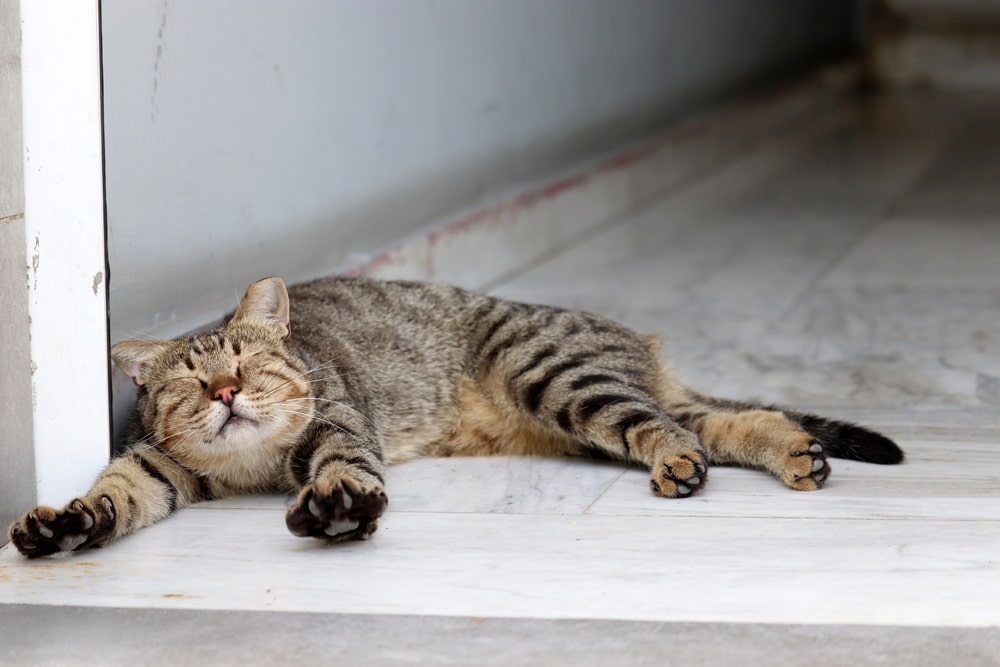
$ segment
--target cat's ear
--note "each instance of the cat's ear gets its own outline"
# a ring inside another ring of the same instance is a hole
[[[232,320],[253,320],[265,323],[277,329],[284,339],[290,335],[289,297],[284,283],[281,278],[274,277],[261,280],[249,286]]]
[[[137,387],[145,384],[148,365],[167,348],[167,343],[152,341],[122,341],[113,346],[111,352],[114,363],[133,380]]]

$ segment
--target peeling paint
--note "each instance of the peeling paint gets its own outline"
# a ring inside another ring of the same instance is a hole
[[[32,415],[36,412],[38,403],[37,394],[37,383],[33,380],[30,382],[31,392]],[[30,374],[33,379],[34,377],[38,369],[37,363],[32,359],[30,362]],[[29,326],[29,342],[30,344],[31,330]]]
[[[32,256],[33,289],[35,291],[37,291],[38,285],[38,270],[40,263],[40,235],[36,234],[34,246],[34,252]]]
[[[99,288],[103,280],[103,272],[99,271],[94,276],[92,285],[92,289],[95,296],[97,297]]]

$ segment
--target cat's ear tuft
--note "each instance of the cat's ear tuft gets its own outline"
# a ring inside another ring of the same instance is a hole
[[[289,297],[284,283],[281,278],[273,277],[261,280],[249,286],[234,316],[232,321],[247,320],[253,320],[265,323],[277,329],[284,339],[290,335]]]
[[[167,348],[165,343],[150,341],[122,341],[113,346],[111,352],[114,364],[130,377],[137,386],[145,384],[147,377],[147,370],[150,363]]]

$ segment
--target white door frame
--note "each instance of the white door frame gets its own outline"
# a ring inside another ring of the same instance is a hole
[[[110,455],[107,314],[99,5],[98,0],[20,0],[24,166],[25,232],[28,263],[28,310],[30,318],[34,452],[38,502],[58,506],[86,491]]]

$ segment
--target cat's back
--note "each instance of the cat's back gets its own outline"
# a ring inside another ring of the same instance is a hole
[[[470,356],[469,322],[474,303],[487,298],[453,287],[437,284],[337,277],[323,279],[289,287],[292,342],[310,367],[333,369],[350,384],[348,390],[355,401],[366,405],[386,443],[385,457],[389,461],[405,460],[421,453],[428,444],[443,439],[452,428],[456,418],[455,399],[461,376],[467,373]]]
[[[469,358],[469,321],[470,303],[487,298],[447,285],[400,281],[384,281],[365,278],[333,277],[293,286],[289,290],[293,342],[312,365],[336,358],[345,364],[340,370],[350,370],[364,377],[364,381],[383,392],[418,391],[425,385],[453,384],[465,369]]]
[[[471,299],[483,298],[452,286],[429,283],[402,281],[386,281],[367,278],[345,277],[331,277],[291,286],[288,290],[292,321],[301,326],[305,325],[307,333],[320,335],[327,333],[350,337],[359,336],[364,340],[375,342],[389,332],[448,334],[464,323],[463,319]],[[310,323],[320,325],[311,328]]]

